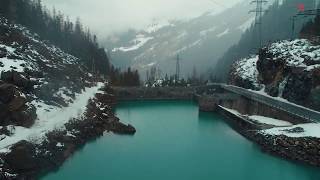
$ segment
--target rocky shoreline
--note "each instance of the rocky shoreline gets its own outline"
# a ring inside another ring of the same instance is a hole
[[[309,165],[314,166],[320,167],[320,139],[311,137],[297,138],[285,136],[284,135],[276,136],[267,135],[260,133],[253,133],[250,138],[254,140],[260,147],[264,152],[277,156],[281,158]]]
[[[233,129],[234,129],[238,132],[243,136],[256,144],[262,151],[281,158],[287,160],[312,166],[320,167],[320,139],[312,137],[290,137],[283,135],[270,135],[262,133],[263,126],[256,125],[249,122],[243,120],[242,118],[227,112],[221,112],[226,118],[227,116],[227,121]]]
[[[9,153],[0,153],[0,179],[13,180],[29,180],[36,179],[40,176],[50,171],[57,169],[62,165],[64,161],[71,157],[73,153],[87,142],[101,136],[106,132],[111,132],[119,134],[134,134],[136,131],[134,127],[130,125],[126,125],[120,122],[113,112],[113,106],[115,103],[115,98],[111,89],[107,87],[104,87],[101,93],[96,94],[95,98],[90,100],[87,106],[87,110],[82,119],[74,119],[65,125],[66,129],[62,131],[58,130],[46,134],[46,140],[39,144],[26,141],[21,141],[11,147]]]

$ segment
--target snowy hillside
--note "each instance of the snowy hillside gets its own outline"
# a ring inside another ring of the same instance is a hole
[[[235,78],[232,79],[233,82],[231,83],[236,84],[241,84],[243,88],[244,87],[247,88],[251,89],[250,88],[254,89],[259,88],[258,73],[259,73],[257,69],[257,62],[259,57],[257,56],[253,56],[248,58],[242,59],[236,62],[234,65],[231,76]]]
[[[240,60],[234,64],[230,76],[230,83],[239,86],[246,88],[257,90],[264,88],[263,91],[272,96],[286,99],[292,102],[313,108],[319,110],[320,102],[318,98],[320,94],[319,90],[320,86],[320,45],[313,45],[309,40],[303,39],[295,39],[297,40],[290,41],[286,40],[270,44],[269,46],[265,47],[260,51],[259,55]]]
[[[300,67],[307,71],[310,71],[318,67],[319,67],[320,61],[320,46],[318,45],[312,45],[308,40],[304,39],[297,39],[299,40],[289,41],[285,40],[278,43],[273,43],[268,49],[266,53],[270,53],[272,56],[272,60],[270,57],[270,60],[277,61],[281,61],[285,60],[285,64],[288,66],[295,67]]]
[[[140,70],[144,76],[144,71],[148,69],[152,66],[157,66],[161,68],[164,73],[172,74],[175,70],[175,61],[177,54],[180,54],[183,62],[182,71],[184,75],[192,71],[194,64],[199,72],[203,72],[209,67],[214,65],[216,60],[231,46],[237,42],[244,31],[251,26],[254,21],[253,15],[247,13],[251,7],[249,3],[244,2],[235,5],[235,6],[220,13],[207,13],[199,17],[185,21],[171,21],[154,23],[145,30],[137,32],[129,31],[128,33],[115,36],[111,39],[118,39],[112,44],[107,47],[112,50],[111,55],[113,64],[123,68],[130,66]]]
[[[87,70],[80,62],[78,58],[64,52],[47,41],[41,40],[39,36],[32,33],[27,29],[19,25],[11,24],[4,18],[0,18],[0,32],[4,32],[0,37],[0,162],[0,179],[32,179],[41,173],[58,167],[81,145],[92,139],[102,135],[106,130],[118,133],[132,134],[136,131],[132,126],[122,124],[112,111],[111,104],[115,102],[111,91],[102,77],[96,77]]]
[[[89,99],[93,97],[103,85],[90,84],[91,79],[90,75],[81,68],[77,58],[65,53],[58,48],[40,40],[36,35],[31,33],[23,27],[9,24],[5,19],[1,19],[0,24],[0,30],[5,31],[5,35],[0,37],[0,70],[1,76],[0,87],[1,93],[0,93],[2,105],[6,103],[5,99],[12,98],[4,93],[8,93],[5,88],[10,87],[15,88],[18,93],[11,102],[14,102],[16,99],[21,98],[22,103],[15,103],[15,111],[10,110],[6,113],[1,113],[2,124],[2,129],[10,129],[10,132],[6,134],[1,134],[0,151],[21,140],[34,140],[42,137],[47,133],[63,126],[69,120],[84,112],[87,103]],[[22,113],[18,117],[14,117],[16,113]]]

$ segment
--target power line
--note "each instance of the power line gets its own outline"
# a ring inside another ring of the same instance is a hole
[[[259,48],[263,47],[262,46],[262,41],[263,43],[262,36],[262,17],[264,12],[268,12],[265,10],[264,11],[263,4],[264,4],[268,2],[267,0],[255,0],[250,3],[252,4],[256,4],[256,6],[255,10],[252,10],[248,12],[251,13],[255,13],[255,23],[257,31],[257,37],[259,44]]]

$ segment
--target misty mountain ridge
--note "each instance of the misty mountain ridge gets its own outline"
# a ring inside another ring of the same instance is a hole
[[[267,8],[265,7],[268,13],[264,13],[262,17],[262,41],[263,45],[267,45],[273,42],[281,40],[285,40],[298,38],[301,29],[305,23],[314,18],[315,17],[309,16],[299,16],[296,18],[294,28],[292,18],[299,12],[298,7],[299,4],[303,4],[305,9],[305,10],[314,9],[317,5],[319,1],[317,0],[276,0],[272,5]],[[258,26],[252,26],[243,34],[239,42],[230,48],[218,61],[215,67],[211,72],[214,76],[226,81],[228,78],[228,74],[230,70],[233,63],[241,59],[257,53],[259,45],[258,34]]]
[[[131,66],[134,69],[138,69],[142,74],[153,66],[157,66],[164,73],[175,74],[175,64],[176,56],[179,54],[181,58],[181,67],[182,75],[188,76],[195,66],[198,72],[205,72],[209,67],[213,67],[218,59],[225,53],[228,48],[239,41],[241,34],[247,30],[254,22],[254,15],[247,12],[254,7],[245,1],[244,1],[227,9],[220,13],[208,12],[200,16],[193,19],[182,21],[165,21],[158,23],[154,23],[144,30],[139,31],[131,30],[118,36],[109,37],[109,43],[108,47],[112,63],[117,66],[123,68],[127,68]]]

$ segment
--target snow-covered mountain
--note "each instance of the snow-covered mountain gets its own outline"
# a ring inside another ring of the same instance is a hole
[[[213,67],[217,59],[219,59],[229,47],[238,42],[242,33],[254,23],[254,15],[247,12],[253,7],[246,1],[244,1],[218,14],[209,12],[199,17],[185,21],[167,21],[155,23],[143,31],[136,31],[132,30],[126,33],[110,37],[108,42],[114,42],[107,45],[112,59],[112,63],[119,67],[126,68],[130,66],[143,72],[153,66],[159,67],[163,73],[167,73],[171,74],[175,72],[175,60],[178,53],[181,58],[181,70],[184,75],[190,75],[186,72],[192,72],[194,66],[201,72],[205,71],[209,67]]]

